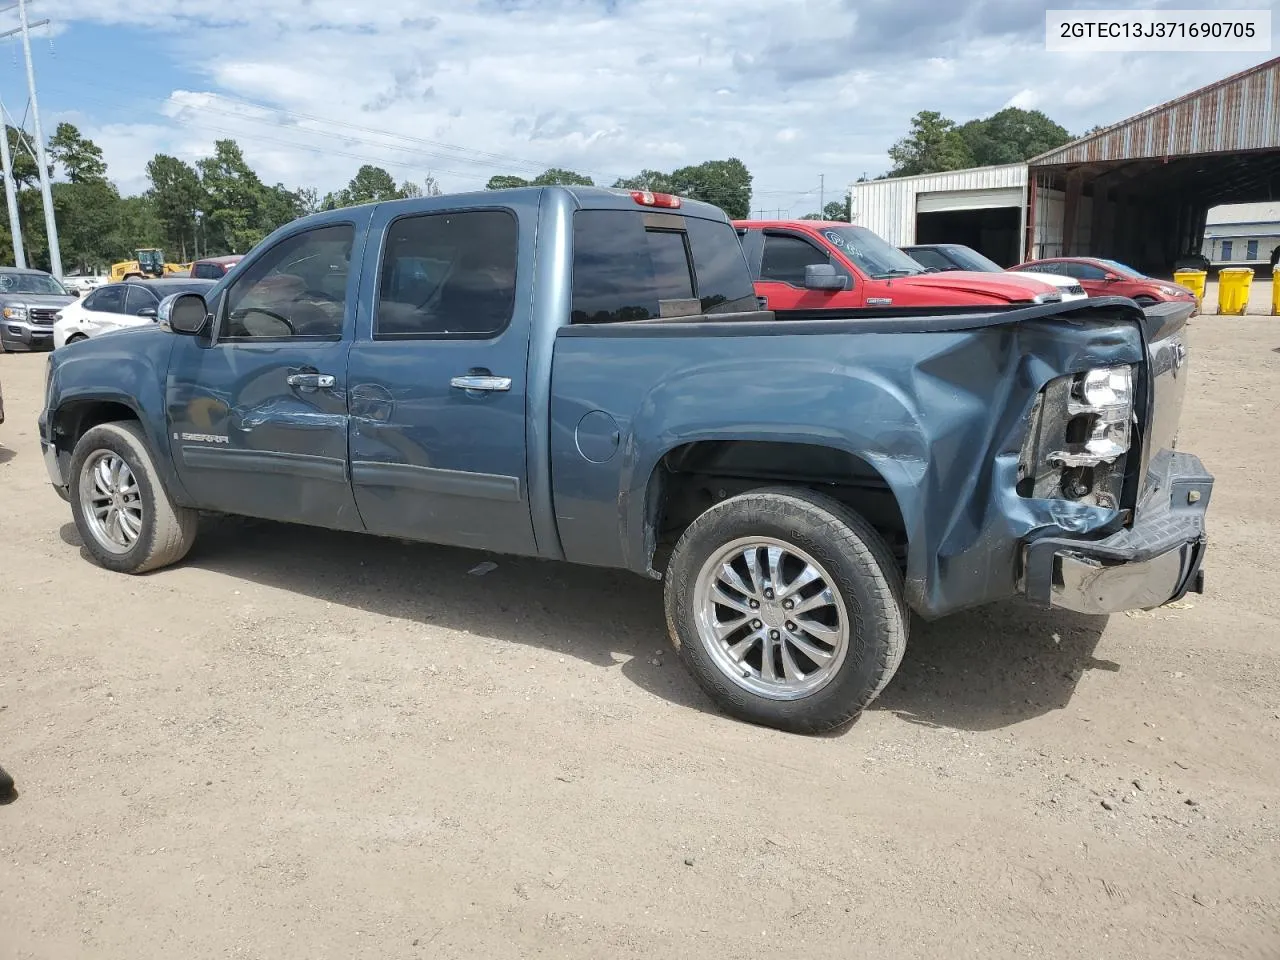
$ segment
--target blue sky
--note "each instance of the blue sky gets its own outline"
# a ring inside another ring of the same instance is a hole
[[[145,162],[159,150],[193,160],[209,151],[215,138],[234,136],[265,180],[328,190],[342,185],[362,162],[382,163],[399,179],[435,176],[447,191],[479,187],[494,173],[534,174],[544,165],[569,166],[605,181],[646,168],[665,169],[735,154],[755,174],[755,205],[804,213],[816,206],[819,174],[833,196],[864,171],[874,175],[888,167],[885,151],[920,109],[936,109],[960,122],[1011,105],[1040,108],[1074,132],[1109,123],[1266,59],[1270,54],[1046,54],[1043,10],[1076,5],[1025,0],[459,0],[447,4],[386,0],[368,6],[344,0],[160,0],[112,6],[97,0],[35,0],[30,16],[55,20],[52,51],[43,28],[32,35],[46,135],[60,118],[71,120],[104,148],[112,177],[127,193],[145,188]],[[0,54],[0,93],[11,113],[21,116],[27,91],[16,38]],[[1216,6],[1275,6],[1257,0]],[[0,14],[0,30],[17,18]]]

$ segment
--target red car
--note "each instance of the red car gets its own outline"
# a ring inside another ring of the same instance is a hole
[[[199,260],[193,263],[190,273],[192,279],[207,279],[218,280],[228,272],[243,259],[243,255],[231,255]]]
[[[1077,279],[1090,297],[1119,296],[1128,297],[1143,306],[1169,301],[1195,302],[1195,292],[1178,284],[1146,276],[1134,269],[1116,261],[1100,258],[1072,257],[1068,258],[1051,258],[1027,262],[1011,269],[1024,271],[1052,273]]]
[[[805,310],[865,308],[997,306],[1061,301],[1061,293],[1050,283],[998,273],[961,271],[931,272],[868,229],[841,221],[734,221],[755,280],[756,293],[770,310]]]

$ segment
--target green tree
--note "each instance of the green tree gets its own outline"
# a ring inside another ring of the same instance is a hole
[[[906,176],[960,169],[975,165],[965,140],[956,124],[935,111],[921,111],[912,118],[910,133],[889,148],[888,153],[893,165],[889,176]]]
[[[494,175],[486,184],[486,189],[493,190],[526,187],[530,185],[530,181],[517,176],[507,175]]]
[[[957,128],[972,160],[972,165],[983,166],[1016,163],[1024,161],[1069,142],[1072,138],[1068,131],[1040,111],[1031,111],[1008,107],[985,119],[969,121]]]
[[[215,154],[197,161],[201,182],[208,197],[208,207],[205,213],[205,245],[210,252],[245,253],[280,223],[276,222],[283,213],[280,195],[274,196],[270,193],[284,188],[268,188],[246,162],[241,149],[233,139],[215,141]]]
[[[552,167],[530,180],[522,177],[511,175],[495,175],[486,183],[486,189],[492,190],[536,186],[566,185],[591,186],[595,184],[591,177],[564,168]]]
[[[381,167],[366,164],[361,166],[347,186],[338,196],[340,206],[347,206],[398,199],[402,196],[391,174]]]
[[[10,153],[13,166],[12,174],[19,189],[35,185],[38,181],[38,166],[34,157],[34,140],[26,131],[6,125],[6,133],[8,137]]]
[[[84,272],[96,272],[105,268],[114,260],[116,252],[114,237],[119,223],[121,198],[115,186],[103,179],[55,184],[51,188],[58,227],[59,241],[64,267]]]
[[[532,185],[537,186],[563,185],[574,186],[594,186],[593,178],[566,169],[552,167],[540,174],[532,181]]]
[[[752,177],[745,165],[735,157],[725,160],[716,160],[674,170],[670,176],[671,191],[678,195],[710,203],[721,208],[734,220],[749,217]]]
[[[613,186],[619,189],[640,190],[669,193],[673,191],[670,175],[655,170],[645,169],[635,176],[616,180]]]
[[[850,204],[849,197],[845,199],[827,202],[824,206],[822,212],[815,212],[803,215],[801,219],[849,222]]]
[[[148,195],[152,202],[155,215],[162,227],[164,248],[178,255],[182,261],[187,261],[188,243],[194,250],[197,217],[208,204],[209,200],[195,168],[179,159],[168,155],[158,154],[147,165],[147,175],[151,185]]]
[[[711,203],[723,209],[731,218],[742,219],[749,216],[752,176],[744,164],[735,157],[724,160],[715,160],[684,167],[669,173],[645,169],[635,176],[616,180],[613,185],[616,189],[641,190],[672,194]]]
[[[107,168],[102,151],[94,142],[83,137],[76,126],[62,121],[49,141],[47,154],[54,168],[60,166],[67,180],[74,185],[96,182],[105,182]]]
[[[147,194],[121,198],[118,206],[115,229],[110,239],[109,246],[112,252],[109,260],[115,262],[133,258],[133,252],[139,248],[156,246],[159,238],[163,237],[163,227],[157,215],[154,203]]]

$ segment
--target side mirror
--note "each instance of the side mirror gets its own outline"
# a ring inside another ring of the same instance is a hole
[[[77,299],[81,297],[81,292],[78,288],[68,291],[72,296]]]
[[[812,290],[841,291],[846,288],[845,278],[839,274],[833,264],[810,264],[806,266],[804,288]]]
[[[203,297],[195,293],[182,293],[168,296],[160,304],[156,312],[158,321],[164,324],[175,333],[194,336],[204,333],[209,317],[208,307]]]
[[[1105,282],[1116,282],[1120,280],[1119,275],[1113,272],[1107,272],[1103,278]]]
[[[158,317],[158,307],[145,307],[137,311],[136,315],[145,318],[152,318],[154,319]]]

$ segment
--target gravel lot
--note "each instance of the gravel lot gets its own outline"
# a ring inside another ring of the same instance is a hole
[[[20,798],[0,810],[0,958],[49,958],[584,957],[977,957],[1280,958],[1280,509],[1280,319],[1203,317],[1192,322],[1193,382],[1181,441],[1216,473],[1207,595],[1152,613],[1106,619],[1051,615],[1015,603],[916,627],[901,672],[872,711],[839,736],[801,739],[717,716],[666,650],[659,586],[628,575],[499,557],[485,576],[469,575],[485,555],[267,524],[214,521],[183,566],[136,579],[110,574],[83,560],[67,506],[47,487],[35,427],[44,357],[0,355],[7,422],[0,427],[0,540],[5,578],[0,609],[0,762],[18,779]]]

